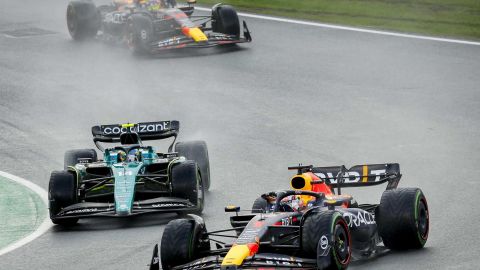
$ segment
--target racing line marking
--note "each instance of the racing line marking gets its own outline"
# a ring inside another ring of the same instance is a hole
[[[239,12],[238,15],[240,16],[259,19],[281,22],[296,24],[312,26],[326,28],[359,32],[374,34],[392,36],[400,37],[433,41],[446,42],[451,43],[471,45],[475,45],[480,46],[480,42],[445,38],[425,36],[412,34],[407,34],[392,32],[351,27],[329,24],[312,22],[290,19],[261,15],[252,14]],[[210,11],[210,8],[194,7],[197,9],[203,11]]]
[[[35,231],[21,239],[11,244],[0,250],[0,256],[16,249],[34,240],[40,236],[44,233],[49,230],[49,228],[53,225],[50,220],[47,213],[47,215],[42,223]],[[48,206],[48,194],[44,189],[37,185],[29,181],[14,175],[1,171],[0,170],[0,175],[11,180],[28,188],[37,194],[41,199],[46,206]]]

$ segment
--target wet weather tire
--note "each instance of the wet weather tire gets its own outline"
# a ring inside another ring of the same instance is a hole
[[[172,196],[180,198],[184,198],[188,200],[197,207],[192,211],[188,211],[188,213],[192,213],[199,214],[203,211],[204,205],[204,187],[197,164],[193,161],[188,160],[173,167],[171,176],[172,182]]]
[[[151,18],[145,15],[139,14],[133,14],[129,19],[127,23],[127,40],[128,46],[133,53],[137,55],[147,55],[151,53],[151,43],[153,40],[153,36],[154,32],[153,27],[153,23]]]
[[[397,250],[414,249],[422,248],[425,244],[428,238],[429,228],[429,218],[428,205],[425,197],[422,191],[417,188],[397,188],[399,189],[388,190],[383,193],[377,213],[377,222],[379,234],[382,238],[385,246],[391,249]]]
[[[268,211],[269,211],[270,206],[268,202],[262,197],[258,197],[254,202],[252,206],[252,213],[265,213]]]
[[[73,225],[78,222],[78,218],[62,219],[55,218],[62,208],[69,206],[76,203],[76,180],[74,175],[72,172],[64,171],[52,171],[49,184],[49,210],[51,219],[54,224],[65,225]]]
[[[66,16],[67,20],[67,27],[71,36],[74,40],[79,41],[95,37],[99,29],[101,24],[101,20],[100,13],[97,9],[95,5],[92,1],[84,0],[79,0],[70,2],[67,8],[67,12]]]
[[[70,150],[64,153],[64,167],[65,171],[69,166],[74,166],[78,163],[78,159],[85,159],[87,158],[91,160],[91,162],[95,162],[98,160],[97,153],[94,149],[77,149],[73,150]]]
[[[328,210],[309,214],[305,219],[302,229],[301,235],[302,237],[302,249],[305,255],[312,258],[317,258],[317,269],[346,269],[350,263],[351,257],[351,237],[348,224],[339,212]]]
[[[237,36],[237,38],[240,34],[240,26],[239,19],[237,13],[233,7],[228,5],[217,5],[212,8],[212,29],[214,32]]]
[[[200,169],[202,180],[205,186],[205,190],[208,190],[210,187],[210,170],[208,150],[207,145],[205,141],[190,141],[186,142],[179,142],[175,144],[175,151],[181,156],[187,157],[186,159],[195,161]]]
[[[206,229],[195,225],[195,221],[188,219],[177,219],[169,222],[166,226],[161,240],[160,251],[160,255],[162,267],[164,270],[168,270],[175,266],[187,263],[195,259],[199,255],[199,251],[207,249],[208,250],[211,248],[206,233]]]

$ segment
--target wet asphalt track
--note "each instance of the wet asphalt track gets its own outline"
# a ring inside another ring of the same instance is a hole
[[[425,249],[416,252],[394,253],[366,262],[354,263],[351,269],[477,269],[480,262],[477,231],[480,221],[479,196],[480,75],[480,47],[400,38],[311,27],[253,19],[248,20],[255,42],[232,50],[207,49],[183,55],[168,55],[155,59],[139,59],[131,56],[127,50],[94,43],[77,44],[71,41],[66,29],[64,16],[66,1],[22,1],[7,1],[0,10],[0,32],[35,27],[54,32],[52,34],[22,38],[9,38],[0,33],[0,169],[31,180],[46,189],[50,171],[62,168],[64,150],[72,148],[92,147],[90,128],[93,124],[177,119],[181,121],[181,140],[203,139],[208,142],[211,161],[212,185],[204,215],[209,228],[218,229],[227,225],[227,216],[222,211],[224,204],[233,203],[248,208],[259,193],[288,187],[289,172],[285,168],[299,162],[323,165],[399,162],[404,176],[399,186],[419,186],[428,197],[431,214],[431,233]],[[174,215],[156,215],[125,219],[86,219],[69,231],[54,228],[30,244],[0,257],[0,269],[146,269],[154,243],[159,241],[164,226]],[[369,188],[361,191],[351,190],[359,202],[376,202],[380,197],[382,188]]]

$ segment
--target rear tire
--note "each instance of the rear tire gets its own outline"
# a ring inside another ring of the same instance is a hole
[[[64,153],[64,168],[66,171],[69,166],[74,166],[78,163],[78,159],[83,158],[87,158],[91,159],[92,162],[96,162],[98,160],[97,153],[94,149],[77,149],[73,150],[70,150]]]
[[[161,240],[160,253],[160,257],[163,270],[168,270],[175,266],[187,263],[198,257],[200,251],[205,250],[210,250],[210,245],[208,240],[208,236],[204,227],[196,226],[194,220],[184,219],[171,220],[166,226]]]
[[[129,19],[127,27],[127,40],[128,46],[133,53],[137,55],[146,55],[151,54],[151,43],[153,39],[154,30],[153,29],[153,23],[150,17],[140,14],[133,14]]]
[[[215,5],[212,9],[212,31],[215,32],[240,37],[240,24],[239,19],[237,13],[233,7],[228,5]]]
[[[377,214],[377,222],[379,234],[382,238],[385,246],[394,250],[417,249],[422,248],[425,244],[428,238],[429,228],[429,218],[428,205],[425,197],[422,191],[418,188],[398,188],[400,189],[388,190],[383,193]]]
[[[75,204],[77,200],[76,195],[76,181],[75,176],[73,173],[66,171],[52,171],[49,184],[49,211],[51,220],[54,224],[63,225],[67,226],[76,224],[79,218],[61,219],[56,218],[56,216],[60,211],[62,209],[68,206]]]
[[[204,187],[197,164],[193,161],[188,160],[184,162],[179,164],[178,164],[173,167],[171,175],[172,187],[172,196],[180,198],[184,198],[188,200],[193,204],[196,205],[196,209],[191,211],[186,211],[189,213],[201,214],[203,210],[204,206]]]
[[[312,258],[317,258],[317,269],[346,269],[350,263],[351,257],[351,235],[346,221],[339,212],[328,210],[330,211],[325,211],[313,213],[307,216],[302,227],[302,249],[305,255]]]
[[[69,3],[67,10],[66,16],[67,20],[67,27],[71,36],[74,40],[79,41],[95,37],[100,27],[101,23],[101,16],[95,5],[92,1],[84,0],[77,0]]]
[[[184,156],[187,160],[191,160],[195,161],[200,169],[202,180],[205,186],[205,190],[209,190],[210,186],[210,171],[208,150],[207,145],[205,141],[189,141],[187,142],[179,142],[175,144],[175,150],[180,156]]]

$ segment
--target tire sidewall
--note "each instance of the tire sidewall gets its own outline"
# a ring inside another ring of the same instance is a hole
[[[131,51],[135,54],[140,55],[145,55],[150,53],[150,43],[153,39],[153,23],[150,17],[146,15],[142,14],[134,14],[128,19],[126,37],[127,41],[127,45]]]
[[[212,27],[216,33],[217,32],[229,35],[240,36],[240,24],[237,13],[233,7],[228,5],[215,5],[212,11],[212,18],[214,22],[212,22]]]
[[[74,40],[81,41],[89,38],[93,38],[96,34],[101,24],[101,16],[94,3],[90,1],[83,0],[79,0],[75,1],[71,1],[67,7],[66,17],[67,21],[67,27],[69,32],[71,36]]]
[[[76,176],[73,172],[65,171],[53,171],[50,178],[48,190],[49,207],[49,211],[50,217],[53,223],[58,224],[71,225],[75,224],[78,220],[78,218],[66,219],[57,219],[56,216],[61,209],[74,204],[77,202],[77,196],[76,192],[77,188],[77,181]]]
[[[209,190],[211,184],[210,177],[210,167],[208,149],[207,145],[205,141],[187,141],[185,142],[177,142],[175,145],[175,150],[180,156],[184,156],[188,160],[192,160],[196,162],[200,170],[203,183],[205,191]]]
[[[172,196],[186,199],[196,206],[196,209],[191,212],[197,213],[201,213],[203,210],[205,193],[200,174],[198,167],[194,161],[187,161],[174,165],[171,172],[171,176]]]
[[[164,231],[160,246],[161,260],[163,269],[169,269],[172,267],[194,260],[202,249],[200,246],[200,240],[202,236],[202,233],[206,233],[206,227],[199,224],[191,219],[183,218],[181,219],[173,220],[168,223]],[[210,249],[210,245],[203,247],[203,249]],[[186,248],[187,250],[181,249]],[[184,229],[188,228],[188,230]]]
[[[385,246],[391,249],[398,250],[413,249],[422,248],[425,244],[428,238],[429,230],[429,215],[428,204],[425,196],[421,190],[417,188],[397,188],[399,189],[388,190],[383,193],[379,207],[376,216],[379,234],[383,240]],[[420,212],[422,205],[424,209],[426,230],[423,236],[420,231],[419,224]]]
[[[254,213],[263,213],[260,209],[265,211],[266,214],[269,210],[271,205],[267,200],[262,197],[258,197],[253,203],[251,212]]]
[[[320,269],[346,269],[351,261],[352,244],[351,235],[347,223],[339,212],[328,210],[329,211],[311,212],[305,216],[301,232],[302,240],[302,249],[307,256],[317,258],[317,267]],[[347,256],[344,262],[340,261],[335,249],[336,241],[334,237],[337,225],[340,225],[343,229],[348,240],[346,241],[347,249]]]

